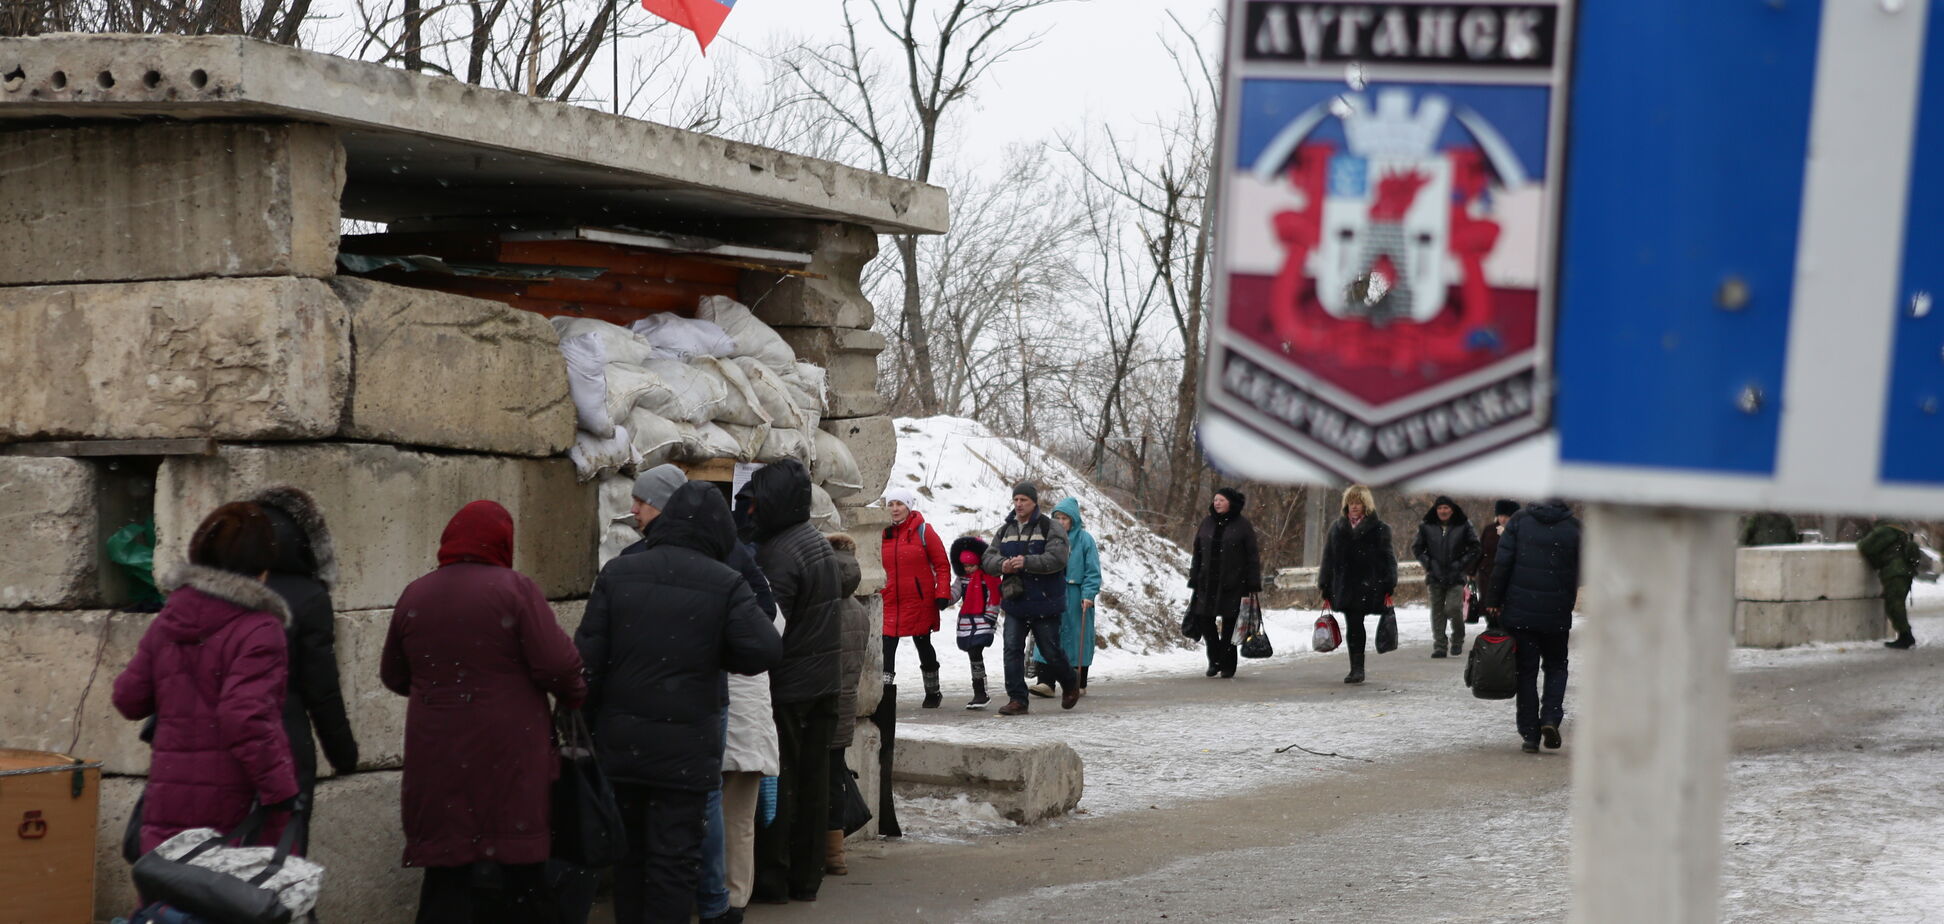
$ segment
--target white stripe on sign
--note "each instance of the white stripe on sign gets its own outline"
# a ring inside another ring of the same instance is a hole
[[[1854,497],[1875,487],[1883,445],[1884,410],[1901,272],[1906,202],[1928,3],[1889,4],[1826,0],[1823,10],[1790,327],[1775,496],[1782,499]]]

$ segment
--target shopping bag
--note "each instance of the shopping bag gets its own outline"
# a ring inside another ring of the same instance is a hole
[[[1240,607],[1242,641],[1239,648],[1240,657],[1255,659],[1267,658],[1273,655],[1273,647],[1263,623],[1263,615],[1257,596],[1252,594],[1242,600]]]
[[[1394,650],[1398,647],[1398,632],[1394,608],[1387,608],[1381,617],[1376,631],[1375,646],[1377,652],[1381,654]]]
[[[1517,648],[1516,641],[1509,633],[1497,628],[1488,628],[1473,641],[1463,679],[1476,697],[1483,699],[1507,699],[1516,696],[1518,677],[1516,656]]]
[[[867,825],[873,817],[857,782],[857,774],[847,769],[841,773],[841,815],[833,820],[846,836],[853,834]]]
[[[626,854],[627,840],[623,818],[611,784],[601,769],[585,719],[578,710],[561,710],[556,716],[556,732],[559,740],[560,772],[552,787],[552,857],[583,868],[610,867]]]
[[[1312,648],[1318,652],[1329,652],[1335,650],[1342,642],[1342,633],[1340,625],[1333,614],[1325,612],[1319,615],[1315,623],[1312,638]]]
[[[316,862],[290,854],[306,823],[308,805],[300,799],[275,847],[245,846],[262,829],[268,813],[259,805],[228,836],[207,828],[188,829],[172,837],[136,862],[131,872],[138,892],[147,899],[216,924],[288,924],[315,908],[325,869]]]

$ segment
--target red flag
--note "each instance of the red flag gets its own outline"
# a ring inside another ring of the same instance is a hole
[[[734,6],[735,0],[642,0],[643,10],[690,30],[694,33],[703,52],[714,38]]]

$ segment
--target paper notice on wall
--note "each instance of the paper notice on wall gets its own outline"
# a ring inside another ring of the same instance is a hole
[[[749,481],[755,472],[765,467],[765,463],[735,463],[731,491],[732,498],[740,493],[742,489]]]

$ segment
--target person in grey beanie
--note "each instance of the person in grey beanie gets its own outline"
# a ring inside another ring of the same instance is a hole
[[[661,464],[641,473],[635,481],[630,512],[644,538],[621,550],[621,556],[637,553],[647,548],[647,537],[655,521],[676,490],[690,481],[684,470],[674,464]],[[764,611],[772,615],[776,613],[776,605],[768,582],[756,562],[754,555],[744,543],[739,542],[723,563],[742,574]]]
[[[1013,513],[996,532],[982,559],[982,570],[1001,579],[1001,608],[1004,614],[1004,669],[1009,702],[997,712],[1002,716],[1026,715],[1030,709],[1024,672],[1025,646],[1029,635],[1036,640],[1040,654],[1048,659],[1042,677],[1053,682],[1062,690],[1061,708],[1072,709],[1079,699],[1078,677],[1062,651],[1059,632],[1066,605],[1066,567],[1069,550],[1065,528],[1039,510],[1037,486],[1025,481],[1013,488]]]

